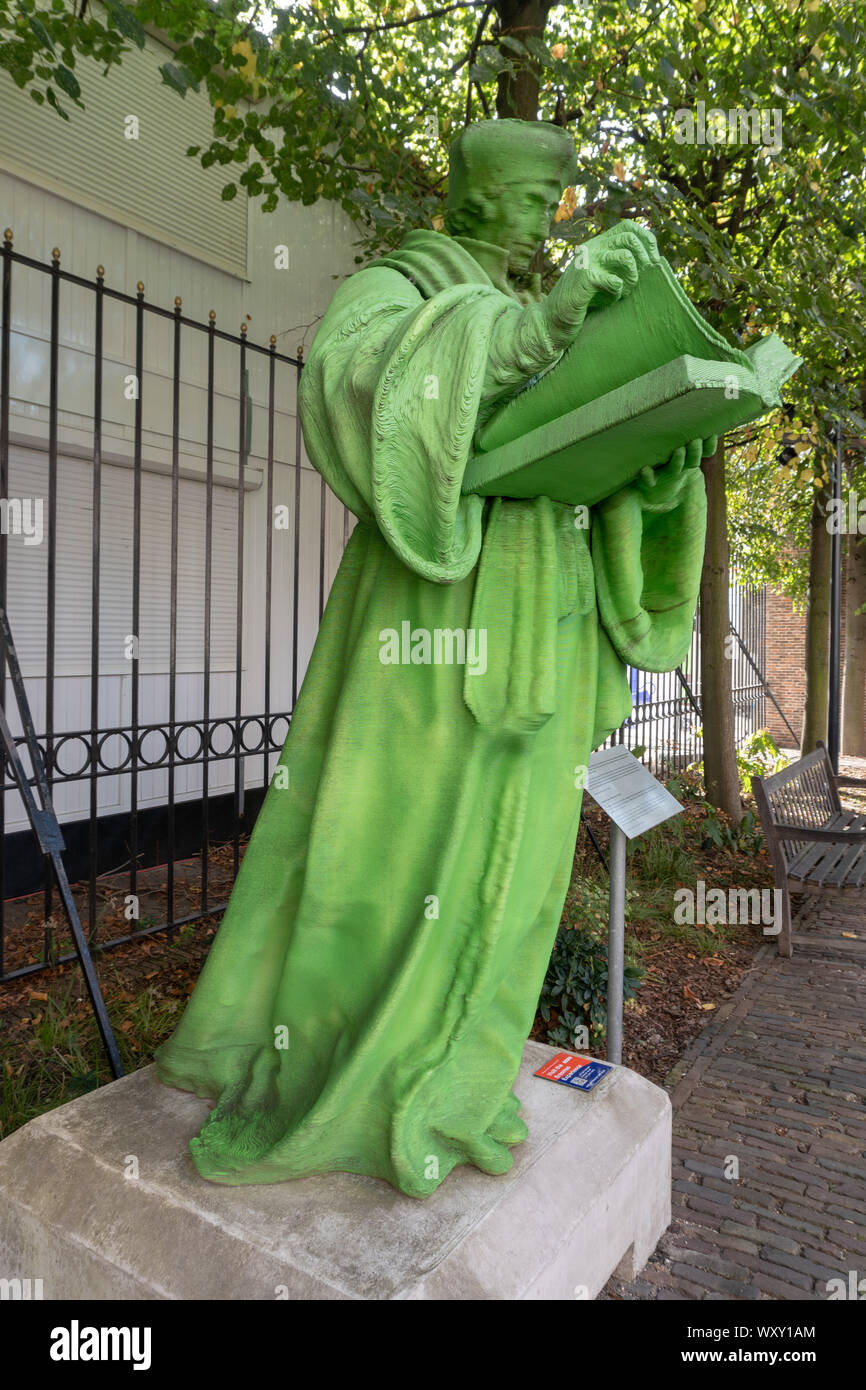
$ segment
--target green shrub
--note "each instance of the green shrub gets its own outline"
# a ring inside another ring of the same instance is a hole
[[[769,776],[787,766],[790,760],[781,752],[767,729],[761,729],[749,735],[735,752],[741,788],[744,795],[749,795],[751,791],[751,781],[754,776]],[[704,771],[703,760],[690,765],[688,771],[698,775],[703,781]],[[695,731],[702,736],[702,728]]]
[[[692,764],[685,768],[681,769],[669,777],[665,783],[667,790],[681,802],[690,801],[702,801],[704,792],[703,783],[703,764]]]
[[[761,729],[750,735],[736,751],[738,769],[743,792],[747,795],[751,793],[751,781],[754,776],[762,777],[772,775],[788,765],[789,759],[782,753],[766,729]]]
[[[714,848],[725,848],[743,853],[756,854],[764,844],[763,831],[753,809],[748,809],[738,825],[732,826],[726,817],[723,821],[717,809],[708,802],[704,802],[706,816],[703,822],[703,834],[702,849],[707,850]]]
[[[687,881],[692,872],[692,861],[684,845],[685,834],[682,818],[676,817],[650,830],[628,845],[628,860],[638,878],[644,882],[657,885]]]
[[[606,942],[597,930],[565,926],[559,929],[542,989],[539,1008],[545,1022],[549,1024],[552,1010],[556,1010],[559,1019],[548,1029],[547,1036],[551,1043],[569,1048],[575,1047],[575,1030],[584,1026],[588,1029],[590,1047],[598,1047],[605,1036],[607,1020],[608,956]],[[643,978],[642,968],[627,960],[624,973],[624,999],[633,998]],[[604,921],[607,916],[606,892]]]

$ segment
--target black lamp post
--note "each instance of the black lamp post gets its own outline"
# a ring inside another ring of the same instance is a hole
[[[834,509],[836,520],[832,535],[831,561],[829,683],[828,728],[827,748],[834,772],[838,773],[840,745],[841,589],[842,525],[842,423],[840,418],[835,431],[836,452],[833,483]]]

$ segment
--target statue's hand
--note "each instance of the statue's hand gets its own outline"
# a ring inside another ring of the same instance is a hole
[[[553,336],[573,336],[591,305],[609,303],[619,299],[631,292],[637,283],[641,269],[659,261],[660,257],[653,233],[631,221],[623,221],[580,246],[575,258],[566,268],[545,302],[545,310]]]
[[[658,262],[660,257],[655,238],[649,230],[630,221],[625,221],[591,239],[580,248],[575,273],[580,273],[582,261],[586,290],[589,294],[589,302],[616,300],[630,293],[636,285],[642,268]]]
[[[708,457],[716,452],[717,437],[711,437],[704,440],[694,439],[685,446],[676,449],[666,463],[656,468],[648,465],[642,469],[634,484],[644,503],[653,510],[666,510],[675,505],[680,493],[684,476],[694,468],[699,467],[702,457]]]

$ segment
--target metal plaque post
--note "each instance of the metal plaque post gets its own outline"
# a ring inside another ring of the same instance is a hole
[[[76,949],[97,1024],[113,1077],[118,1078],[125,1074],[95,970],[90,950],[78,913],[61,856],[65,844],[53,806],[41,752],[36,738],[29,705],[5,608],[0,607],[0,642],[8,667],[41,805],[37,804],[4,711],[0,706],[0,736],[11,771],[43,854],[50,859]]]
[[[586,791],[610,818],[610,863],[607,1016],[607,1061],[620,1065],[622,1058],[623,1028],[625,909],[626,893],[626,842],[682,811],[681,805],[624,744],[619,744],[593,753],[589,760]]]

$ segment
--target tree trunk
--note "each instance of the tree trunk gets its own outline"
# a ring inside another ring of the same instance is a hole
[[[866,535],[850,532],[847,541],[845,612],[845,653],[842,690],[841,751],[848,756],[866,756]]]
[[[830,588],[831,538],[827,524],[830,493],[825,487],[814,491],[811,522],[810,559],[805,646],[805,701],[800,753],[804,756],[814,750],[818,739],[826,741],[828,726],[829,692]]]
[[[735,752],[735,728],[733,700],[729,605],[729,553],[724,459],[724,440],[720,439],[716,453],[701,464],[707,490],[708,513],[706,543],[700,586],[700,645],[701,693],[706,799],[725,813],[738,825],[743,814]]]
[[[849,756],[866,756],[866,536],[855,530],[848,533],[847,544],[844,607],[845,654],[842,682],[842,701],[840,751]],[[848,480],[849,492],[855,492],[854,479],[862,470],[855,467],[853,460],[849,455]],[[866,381],[862,381],[860,391],[861,412],[866,412]],[[855,505],[854,511],[859,517],[859,508]]]
[[[535,121],[538,117],[538,104],[540,84],[540,68],[533,59],[524,59],[506,46],[501,50],[504,56],[515,63],[515,71],[502,73],[498,80],[496,106],[497,116],[501,118],[515,118]],[[549,13],[555,0],[499,0],[495,7],[500,23],[500,36],[509,36],[525,42],[528,37],[542,37]]]

